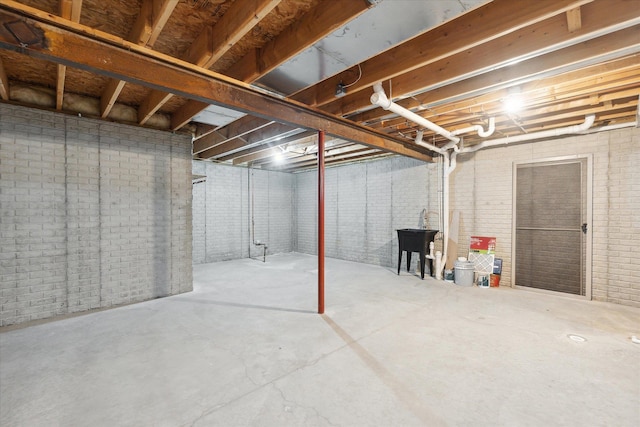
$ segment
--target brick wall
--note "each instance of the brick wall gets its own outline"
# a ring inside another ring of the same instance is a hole
[[[193,174],[206,175],[206,182],[193,184],[193,260],[194,264],[250,257],[263,257],[263,247],[252,244],[254,240],[268,245],[267,254],[289,252],[293,250],[295,222],[295,177],[291,174],[243,168],[200,161],[193,161]]]
[[[63,115],[4,104],[0,104],[0,326],[91,309],[140,301],[192,290],[191,255],[191,150],[189,138],[163,132]]]
[[[451,207],[461,212],[459,256],[464,256],[470,235],[488,235],[497,237],[497,256],[504,259],[502,283],[511,284],[512,269],[511,248],[513,162],[531,162],[549,158],[578,155],[591,155],[593,159],[593,222],[590,226],[593,233],[593,249],[592,285],[593,299],[640,307],[640,215],[640,171],[637,166],[640,162],[640,130],[635,127],[620,130],[554,140],[481,150],[474,155],[460,156],[458,166],[452,177]]]
[[[419,228],[424,224],[423,209],[428,215],[428,229],[438,229],[437,165],[400,157],[391,158],[344,166],[328,168],[325,175],[325,256],[397,268],[398,246],[396,228]],[[304,253],[317,254],[317,171],[296,174],[297,236],[297,250]],[[411,269],[415,268],[415,256]]]

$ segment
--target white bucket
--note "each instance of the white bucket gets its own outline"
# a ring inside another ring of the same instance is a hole
[[[463,286],[472,286],[474,283],[474,272],[475,266],[472,261],[456,261],[454,265],[454,280],[455,284]]]

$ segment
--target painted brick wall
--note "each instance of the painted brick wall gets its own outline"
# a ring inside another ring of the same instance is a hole
[[[592,279],[593,299],[640,307],[640,233],[640,169],[640,130],[636,128],[619,130],[562,139],[482,150],[474,156],[461,156],[457,169],[452,176],[452,189],[451,198],[452,208],[461,211],[460,244],[458,255],[463,256],[470,235],[489,235],[497,237],[497,256],[504,259],[502,283],[511,284],[512,269],[511,248],[513,163],[535,161],[548,158],[577,155],[593,155],[593,223],[591,227],[593,234],[593,256]]]
[[[0,104],[0,326],[96,308],[107,307],[190,291],[192,287],[191,252],[191,151],[189,138],[162,132],[63,115],[4,104]]]
[[[397,268],[397,228],[419,228],[424,224],[423,209],[428,213],[428,228],[438,229],[437,164],[428,164],[404,157],[394,157],[385,159],[338,167],[327,168],[325,178],[325,256]],[[317,172],[307,172],[296,175],[297,235],[297,250],[304,253],[317,254]],[[411,268],[415,268],[415,258]]]
[[[267,254],[289,252],[293,250],[295,222],[295,176],[286,173],[256,170],[193,160],[193,174],[206,175],[206,182],[193,184],[193,260],[194,264],[250,257],[263,257],[263,247],[253,245],[252,228],[255,232],[255,240],[268,245]]]

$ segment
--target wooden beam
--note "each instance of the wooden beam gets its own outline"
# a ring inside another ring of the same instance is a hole
[[[1,56],[0,58],[0,98],[6,101],[10,100],[9,99],[9,82],[4,66]]]
[[[394,97],[422,92],[446,85],[462,81],[471,77],[506,67],[513,67],[515,62],[545,54],[550,48],[557,49],[573,45],[580,51],[593,45],[591,56],[586,51],[587,56],[596,57],[615,50],[605,49],[597,42],[590,44],[590,39],[595,39],[610,30],[632,27],[640,23],[640,10],[635,3],[622,0],[609,0],[587,4],[582,7],[583,14],[601,18],[590,20],[579,30],[569,34],[565,29],[565,15],[558,15],[551,18],[474,48],[434,62],[391,79]],[[344,97],[325,105],[322,109],[335,114],[345,115],[370,107],[370,91],[361,91]],[[607,37],[618,46],[622,44],[614,39],[621,37],[628,47],[636,45],[628,36],[628,30],[620,30]],[[607,13],[613,6],[620,12],[615,14]]]
[[[231,77],[248,83],[253,82],[324,37],[370,8],[371,4],[365,0],[322,0],[318,5],[308,12],[298,21],[286,29],[260,49],[253,49],[224,73]],[[175,113],[176,119],[172,118],[172,129],[176,130],[189,122],[191,118],[207,106],[199,109],[193,102],[188,102]],[[192,111],[196,112],[188,116]]]
[[[214,147],[199,153],[199,157],[205,159],[218,157],[243,148],[247,148],[258,143],[265,142],[291,135],[291,133],[299,133],[302,131],[292,126],[279,123],[274,123],[242,137],[238,137],[227,141]]]
[[[153,45],[177,4],[179,0],[142,0],[141,9],[137,19],[128,36],[128,40],[138,45],[142,46]],[[102,118],[106,118],[110,112],[124,86],[125,82],[111,79],[105,87],[101,96],[100,105],[101,109],[100,114]]]
[[[325,156],[327,159],[334,158],[338,156],[351,154],[352,155],[357,152],[370,151],[370,148],[356,144],[350,144],[342,147],[326,149],[325,152]],[[295,167],[295,163],[301,163],[309,161],[315,161],[318,153],[315,151],[309,154],[295,155],[295,154],[287,158],[286,167]],[[263,152],[263,161],[257,163],[269,167],[275,166],[273,160],[269,159],[276,152],[272,151]],[[278,151],[282,152],[281,148],[277,148]],[[233,164],[236,164],[235,160]]]
[[[172,98],[172,94],[162,91],[152,90],[142,102],[138,108],[138,122],[142,125],[146,123],[161,106],[165,104],[168,100]]]
[[[342,26],[346,22],[350,21],[371,7],[370,3],[365,0],[323,0],[300,19],[282,32],[273,40],[257,50],[254,62],[246,63],[242,61],[231,67],[225,74],[242,81],[251,82],[266,74],[282,63],[315,43]]]
[[[142,46],[153,46],[176,6],[180,0],[143,0],[141,6],[140,12],[131,30],[127,39],[132,42]]]
[[[564,12],[592,0],[578,1],[569,0],[553,1],[532,1],[528,2],[508,0],[495,0],[477,8],[361,63],[362,75],[359,81],[348,88],[349,94],[370,88],[375,82],[387,80],[407,72],[472,48]],[[354,80],[353,73],[347,70],[290,96],[309,105],[323,105],[334,100],[335,87],[341,82],[348,83]]]
[[[82,0],[60,0],[60,6],[59,4],[60,14],[63,18],[68,19],[74,22],[79,22],[80,20],[82,5]]]
[[[115,79],[111,78],[108,82],[103,91],[100,100],[100,112],[102,118],[106,118],[110,112],[124,86],[126,82],[122,80]]]
[[[269,142],[269,143],[242,150],[219,158],[220,161],[233,160],[233,165],[244,163],[258,159],[262,157],[261,154],[273,148],[279,147],[291,143],[295,143],[297,146],[314,145],[315,141],[308,142],[301,144],[297,142],[318,134],[317,132],[311,131],[305,131],[300,133]]]
[[[572,32],[581,29],[582,25],[581,19],[581,15],[580,6],[575,8],[571,9],[566,12],[567,22],[567,27],[569,32]]]
[[[66,73],[66,66],[59,64],[57,66],[56,96],[56,109],[61,111],[63,104],[64,92]]]
[[[35,34],[33,43],[26,44],[8,31],[0,31],[0,47],[38,58],[75,67],[117,79],[172,93],[195,100],[247,112],[295,127],[309,129],[323,129],[329,134],[384,150],[426,161],[432,160],[425,150],[407,141],[376,132],[342,118],[329,115],[317,109],[254,89],[246,84],[162,54],[79,24],[75,24],[11,0],[5,0],[0,6],[0,28],[18,22],[30,32]]]
[[[203,110],[209,105],[208,103],[191,100],[188,101],[175,112],[171,116],[171,121],[170,128],[175,131],[181,128],[188,123],[189,123],[192,118]]]
[[[522,114],[523,120],[532,115],[543,114],[545,107],[547,112],[553,112],[562,109],[569,109],[598,104],[605,100],[612,100],[619,99],[640,93],[640,64],[636,64],[635,68],[627,72],[621,71],[610,73],[605,77],[597,72],[599,67],[588,67],[595,74],[588,78],[581,77],[586,70],[578,72],[566,73],[558,76],[520,85],[521,95],[526,101],[526,109]],[[509,95],[508,89],[489,92],[485,95],[428,109],[418,114],[432,121],[437,121],[439,125],[453,131],[456,125],[467,127],[474,117],[489,117],[503,114],[503,106],[501,101]],[[382,121],[369,127],[376,128],[401,126],[406,121],[401,118]]]
[[[59,8],[61,17],[72,21],[78,23],[80,20],[82,4],[82,0],[60,0]],[[64,91],[66,75],[66,66],[58,64],[57,69],[56,96],[56,109],[61,110],[63,105]]]
[[[270,12],[282,0],[236,0],[217,23],[212,27],[207,27],[196,39],[183,58],[187,61],[206,68],[210,67]],[[138,116],[139,124],[145,124],[154,113],[172,97],[173,95],[152,90],[139,107]]]
[[[213,28],[212,37],[211,55],[203,65],[205,68],[209,68],[215,63],[235,44],[252,29],[282,1],[280,0],[236,0],[230,8]]]
[[[220,144],[235,138],[242,137],[249,133],[260,129],[274,122],[265,119],[247,115],[231,123],[220,130],[211,133],[193,142],[193,153],[197,154],[214,147]]]
[[[340,155],[336,155],[329,157],[327,156],[326,160],[327,164],[334,164],[361,159],[369,158],[373,155],[380,152],[374,149],[358,147],[359,146],[352,146],[355,150]],[[315,158],[311,160],[307,160],[299,162],[295,162],[295,157],[293,161],[282,166],[276,166],[272,164],[263,165],[268,169],[277,169],[287,171],[314,165],[316,162]]]
[[[633,73],[640,63],[640,55],[634,55],[625,58],[591,66],[577,70],[542,79],[536,79],[520,85],[523,95],[530,99],[536,91],[544,91],[542,96],[555,97],[564,92],[575,90],[575,88],[569,87],[584,81],[588,81],[587,86],[594,86],[599,84],[597,80],[608,74],[615,74],[624,72],[625,77],[629,72]],[[480,96],[449,103],[448,99],[462,96],[454,90],[459,86],[452,85],[411,98],[403,99],[397,103],[407,109],[414,109],[422,105],[427,106],[432,114],[445,114],[452,111],[477,109],[482,110],[482,104],[498,101],[509,93],[505,90],[494,91]],[[373,123],[389,113],[381,109],[373,109],[350,117],[350,119],[360,123]],[[446,103],[446,109],[441,109],[433,105]],[[505,77],[502,72],[498,72],[499,77]],[[480,82],[477,82],[474,86],[479,88]]]

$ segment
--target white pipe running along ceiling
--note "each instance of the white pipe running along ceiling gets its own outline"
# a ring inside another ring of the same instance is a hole
[[[371,103],[401,116],[450,140],[450,142],[441,147],[426,143],[422,139],[423,131],[418,131],[415,143],[443,155],[443,198],[442,202],[443,222],[443,253],[436,252],[436,259],[442,258],[443,262],[437,264],[436,278],[441,279],[445,266],[448,248],[449,222],[449,176],[454,170],[456,166],[456,158],[459,153],[472,153],[481,149],[518,142],[555,137],[570,134],[584,133],[592,126],[595,120],[595,114],[587,115],[583,123],[576,125],[539,132],[495,139],[491,140],[486,140],[472,147],[460,148],[458,145],[462,139],[456,135],[476,131],[480,137],[490,136],[495,131],[495,119],[491,117],[487,131],[478,125],[472,126],[451,132],[415,113],[395,103],[387,97],[380,82],[373,85],[374,92],[370,99]]]

